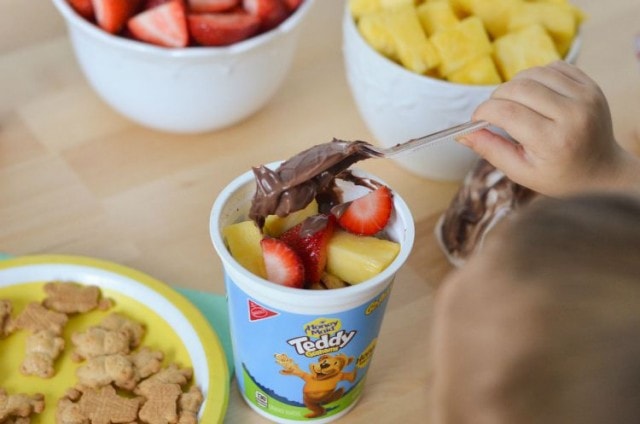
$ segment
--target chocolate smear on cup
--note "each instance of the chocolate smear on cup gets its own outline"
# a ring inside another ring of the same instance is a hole
[[[334,139],[331,142],[320,144],[303,151],[280,164],[278,168],[274,170],[270,169],[263,165],[252,168],[256,178],[256,189],[248,216],[262,229],[265,219],[268,215],[286,216],[307,206],[313,199],[317,200],[322,212],[328,213],[331,207],[339,203],[339,191],[335,183],[335,178],[354,179],[358,178],[345,173],[348,167],[361,160],[376,157],[365,147],[370,145],[363,141],[346,141]]]
[[[480,249],[484,239],[491,229],[503,218],[513,211],[527,203],[536,196],[535,192],[512,181],[501,171],[497,169],[484,159],[480,159],[466,175],[463,183],[445,211],[438,220],[435,229],[436,236],[441,248],[450,262],[456,266],[460,266],[474,253]]]

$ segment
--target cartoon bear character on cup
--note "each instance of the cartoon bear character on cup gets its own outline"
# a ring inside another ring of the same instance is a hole
[[[353,362],[354,358],[341,354],[332,355],[326,354],[319,357],[317,363],[313,363],[309,365],[310,372],[308,373],[300,369],[298,365],[290,358],[285,354],[275,354],[276,363],[284,368],[279,372],[284,375],[292,375],[300,377],[305,383],[303,387],[303,401],[305,405],[311,412],[304,417],[309,418],[315,418],[324,415],[327,410],[322,406],[335,401],[344,395],[344,388],[337,388],[338,383],[343,380],[353,383],[356,379],[357,371],[345,372],[342,370]]]

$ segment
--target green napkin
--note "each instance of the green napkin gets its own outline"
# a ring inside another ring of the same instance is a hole
[[[226,297],[224,296],[185,288],[173,287],[195,305],[201,312],[213,327],[224,349],[229,370],[230,377],[233,377],[234,364],[233,360]]]
[[[174,287],[174,288],[196,306],[208,321],[217,334],[225,352],[230,376],[233,376],[234,365],[232,353],[226,298],[220,295],[184,288]],[[0,252],[0,260],[11,258],[11,255]]]

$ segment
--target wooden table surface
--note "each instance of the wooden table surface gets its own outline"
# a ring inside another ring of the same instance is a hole
[[[358,114],[346,82],[341,53],[341,17],[344,1],[317,0],[301,39],[292,70],[281,90],[265,108],[236,126],[213,133],[188,136],[167,134],[145,129],[118,115],[97,97],[81,73],[74,56],[62,21],[50,1],[3,0],[0,4],[0,251],[16,255],[54,253],[85,255],[110,260],[134,267],[173,285],[224,294],[221,265],[211,245],[208,232],[209,213],[215,197],[230,180],[254,165],[286,158],[304,148],[336,138],[374,140]],[[434,290],[449,269],[432,236],[433,223],[456,191],[459,183],[430,181],[410,174],[392,161],[363,162],[362,167],[379,175],[404,197],[413,212],[417,227],[416,245],[409,261],[398,275],[364,393],[359,405],[342,421],[353,423],[386,422],[423,422],[429,408],[426,397],[429,380],[427,336]],[[599,82],[610,101],[616,134],[623,145],[639,153],[640,116],[640,64],[635,60],[633,38],[640,30],[640,2],[636,0],[574,0],[589,16],[583,27],[583,48],[577,63]],[[241,399],[233,383],[226,423],[260,423],[266,421],[251,411]]]

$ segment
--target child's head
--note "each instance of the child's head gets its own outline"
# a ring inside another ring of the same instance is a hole
[[[433,345],[434,361],[434,411],[437,423],[636,423],[640,422],[640,198],[615,194],[591,194],[564,200],[545,199],[534,202],[513,219],[497,228],[487,239],[483,249],[445,282],[436,304]]]

